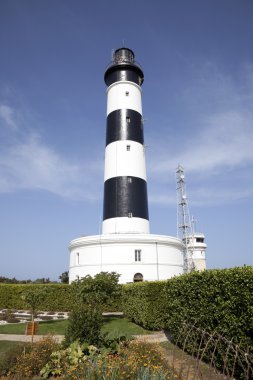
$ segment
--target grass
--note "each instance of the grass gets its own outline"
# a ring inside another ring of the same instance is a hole
[[[153,333],[131,322],[127,318],[117,317],[109,317],[104,317],[104,324],[102,328],[102,333],[107,333],[107,337],[110,339],[117,338],[120,336],[125,336],[130,339],[132,335],[140,335]],[[68,320],[60,320],[51,321],[45,321],[39,323],[39,335],[45,335],[50,333],[54,335],[64,335],[67,326]],[[0,325],[0,334],[13,334],[22,335],[25,333],[26,323],[22,323],[16,324]],[[18,342],[8,341],[0,341],[0,361],[2,356],[9,348],[22,343]]]
[[[57,321],[52,320],[52,321],[39,322],[39,330],[38,334],[41,335],[51,334],[60,335],[64,335],[67,324],[67,320],[55,320]],[[1,325],[0,328],[0,334],[21,334],[21,335],[25,334],[26,327],[26,323],[14,323],[16,324],[11,324]]]
[[[125,338],[131,338],[132,335],[143,335],[153,333],[150,331],[146,330],[143,328],[130,321],[126,318],[118,317],[114,316],[116,317],[105,317],[105,322],[102,328],[102,333],[107,333],[109,339],[120,337],[118,336],[123,335],[127,337]]]
[[[15,346],[20,344],[19,342],[7,341],[0,341],[0,361],[1,359],[1,358],[6,351]]]
[[[105,322],[102,328],[102,333],[108,333],[108,337],[111,338],[117,337],[123,335],[129,338],[133,335],[138,335],[149,334],[150,332],[139,326],[131,322],[127,318],[117,317],[104,317]],[[45,321],[39,323],[39,330],[38,334],[41,335],[51,334],[58,335],[64,335],[67,326],[68,320],[53,320],[51,321]],[[25,334],[26,323],[20,323],[16,324],[0,325],[0,334]]]
[[[165,357],[169,365],[175,369],[177,373],[179,373],[182,377],[190,380],[201,379],[220,380],[224,380],[223,375],[217,373],[214,369],[209,367],[209,365],[203,362],[199,362],[198,371],[196,370],[197,366],[196,363],[196,359],[192,356],[188,354],[175,345],[169,341],[167,342],[160,343]]]

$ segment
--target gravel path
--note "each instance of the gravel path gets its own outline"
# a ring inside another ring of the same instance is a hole
[[[0,334],[0,341],[8,341],[27,342],[31,342],[32,337],[29,335],[25,335],[7,334]],[[64,335],[54,335],[54,337],[57,342],[61,342],[64,338]],[[40,340],[46,336],[40,335],[34,335],[34,337],[33,341],[36,342]]]
[[[134,335],[133,337],[137,340],[141,342],[157,343],[168,341],[168,339],[164,332],[160,331],[157,332],[153,334],[143,335]]]
[[[157,332],[153,334],[143,335],[134,335],[133,338],[139,341],[142,341],[154,343],[158,343],[163,342],[168,340],[165,334],[161,331],[162,332]],[[27,342],[31,342],[31,336],[27,335],[7,334],[0,334],[0,341],[12,341]],[[54,339],[55,338],[57,342],[61,342],[64,338],[64,335],[54,335]],[[40,335],[34,335],[34,342],[36,342],[40,340],[46,336]]]

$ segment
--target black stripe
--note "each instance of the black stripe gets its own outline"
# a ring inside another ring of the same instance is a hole
[[[109,67],[106,71],[104,77],[105,82],[107,86],[109,86],[114,83],[120,81],[130,81],[140,85],[143,83],[144,77],[142,70],[138,67],[132,64],[125,64],[117,65],[117,64]]]
[[[136,217],[145,219],[149,221],[148,209],[147,190],[147,186],[146,181],[142,179],[137,177],[132,177],[123,176],[119,177],[114,177],[107,180],[104,184],[104,207],[103,220],[111,218],[122,217],[129,217],[129,213],[131,213],[132,217]]]
[[[106,146],[112,142],[120,140],[130,140],[138,142],[142,144],[144,143],[143,132],[142,119],[142,115],[136,111],[128,109],[120,109],[112,112],[108,115],[107,120],[106,142]]]

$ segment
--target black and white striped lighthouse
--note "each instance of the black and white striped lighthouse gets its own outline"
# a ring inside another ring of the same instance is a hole
[[[102,271],[120,273],[120,283],[126,283],[138,281],[148,281],[163,280],[183,273],[183,252],[185,248],[182,240],[172,236],[151,234],[149,228],[146,169],[142,111],[141,88],[144,78],[143,71],[135,61],[133,51],[124,47],[114,51],[112,62],[106,70],[104,77],[107,88],[107,123],[105,157],[103,226],[101,235],[85,235],[71,241],[69,246],[70,256],[70,263],[69,270],[70,282],[88,275],[94,276]]]
[[[115,51],[113,55],[113,60],[105,72],[104,79],[107,86],[107,123],[105,157],[104,190],[103,227],[102,234],[127,233],[149,233],[149,224],[147,190],[145,152],[143,132],[142,102],[141,99],[141,88],[144,78],[143,72],[139,65],[135,62],[133,50],[123,47]]]

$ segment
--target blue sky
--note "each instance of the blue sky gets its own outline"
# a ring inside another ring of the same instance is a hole
[[[106,113],[106,87],[103,81],[104,70],[110,61],[112,50],[124,45],[134,50],[137,60],[143,67],[145,78],[143,86],[143,111],[145,122],[145,141],[147,148],[147,167],[150,220],[152,233],[176,235],[176,194],[175,171],[177,164],[182,164],[186,170],[187,190],[191,214],[197,219],[196,229],[206,234],[208,268],[221,268],[253,264],[251,240],[253,205],[253,70],[253,0],[159,0],[155,1],[19,0],[0,0],[0,206],[0,226],[1,250],[0,275],[21,279],[45,277],[57,280],[59,275],[69,267],[68,245],[71,240],[82,235],[99,234],[101,223],[103,195],[103,171]]]

